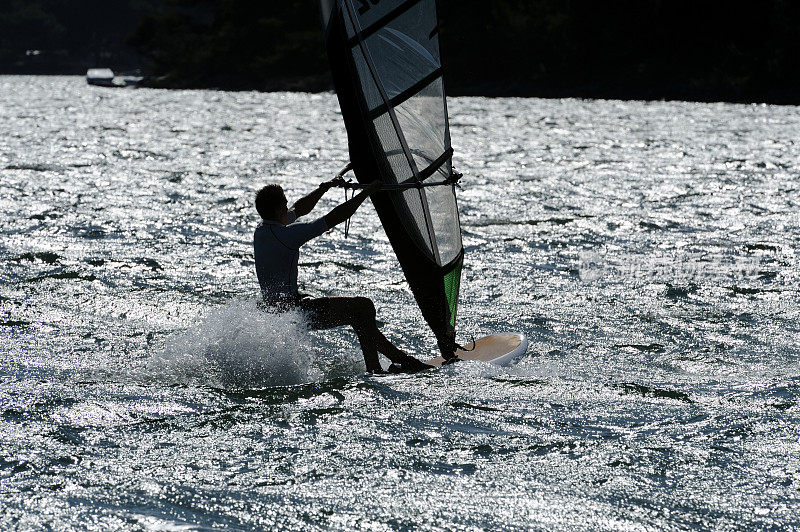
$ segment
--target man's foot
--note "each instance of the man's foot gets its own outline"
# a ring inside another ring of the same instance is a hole
[[[443,360],[442,366],[444,366],[452,364],[460,360],[454,353],[451,357],[444,357],[444,362]]]
[[[388,368],[390,373],[414,373],[433,368],[431,365],[424,363],[413,357],[407,355],[400,363],[394,362]]]

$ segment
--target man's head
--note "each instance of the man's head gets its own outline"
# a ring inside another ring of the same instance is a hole
[[[275,221],[286,224],[288,220],[288,204],[285,195],[281,186],[276,184],[271,184],[264,187],[257,192],[255,200],[256,208],[262,219]]]

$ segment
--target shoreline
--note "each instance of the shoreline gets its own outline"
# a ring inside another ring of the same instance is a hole
[[[508,80],[463,84],[445,79],[448,97],[525,98],[560,99],[566,98],[631,101],[671,101],[693,103],[724,103],[756,105],[800,106],[800,93],[790,88],[769,88],[762,91],[748,90],[731,87],[725,87],[714,90],[681,83],[654,85],[634,84],[627,86],[613,80],[566,83],[548,83],[536,81]],[[260,84],[245,80],[239,82],[215,83],[211,80],[197,80],[193,82],[178,82],[166,76],[146,78],[138,87],[174,90],[213,90],[227,92],[297,92],[316,93],[335,92],[326,75],[300,78],[278,78],[267,84]],[[86,73],[67,73],[60,71],[35,73],[25,72],[0,72],[0,76],[77,76],[84,77]]]

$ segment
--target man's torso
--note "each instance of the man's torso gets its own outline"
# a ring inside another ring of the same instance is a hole
[[[285,226],[279,222],[264,220],[256,229],[254,235],[254,255],[257,275],[264,299],[269,303],[276,303],[282,300],[290,300],[297,297],[298,289],[297,282],[299,249],[303,244],[325,232],[328,227],[323,217],[310,222],[295,222],[296,217],[293,211],[289,211],[289,224]]]

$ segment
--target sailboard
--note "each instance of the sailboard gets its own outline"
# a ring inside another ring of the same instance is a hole
[[[456,320],[464,252],[455,188],[460,175],[454,169],[447,107],[439,45],[437,8],[435,0],[320,0],[327,52],[336,91],[347,133],[351,168],[360,185],[379,179],[382,187],[371,199],[421,312],[436,337],[443,360],[456,360]]]

